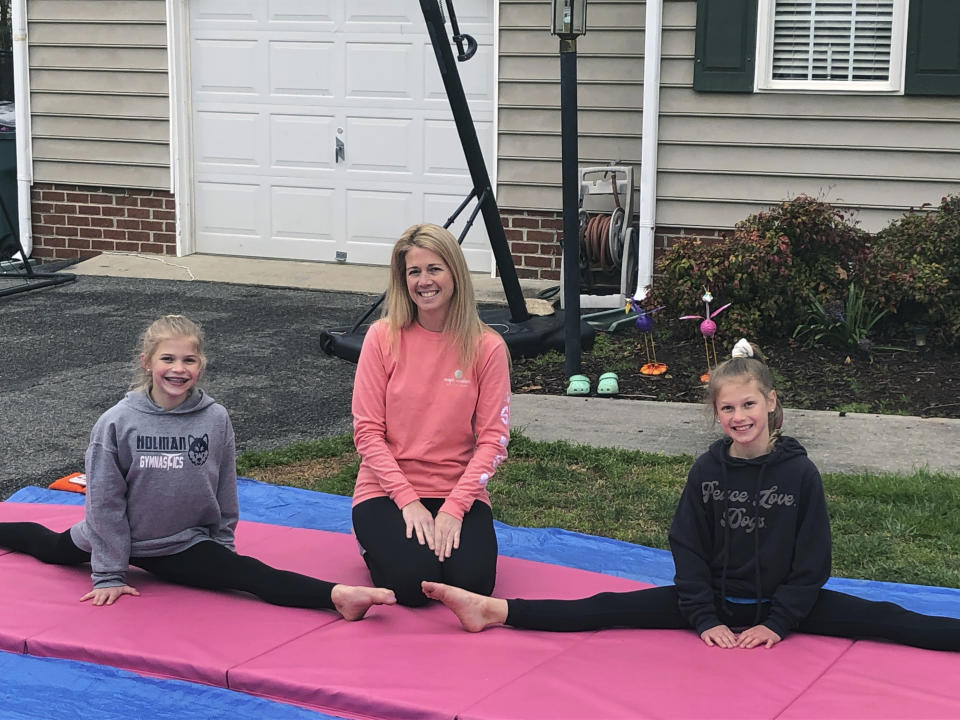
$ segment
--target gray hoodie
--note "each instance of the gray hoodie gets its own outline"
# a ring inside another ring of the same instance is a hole
[[[176,554],[204,540],[213,540],[234,550],[234,531],[238,517],[234,432],[226,410],[198,388],[178,407],[168,411],[156,405],[144,389],[132,391],[99,418],[92,431],[85,458],[87,482],[85,519],[71,528],[71,538],[79,548],[90,552],[94,588],[122,586],[131,556],[149,557]]]

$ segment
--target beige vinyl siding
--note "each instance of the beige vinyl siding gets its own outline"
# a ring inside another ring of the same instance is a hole
[[[561,208],[561,170],[559,40],[550,34],[550,0],[501,0],[499,33],[498,202],[502,208],[556,210]],[[578,40],[578,97],[579,157],[581,165],[604,165],[613,161],[639,167],[641,150],[644,3],[637,0],[590,0],[588,7],[588,33]]]
[[[854,215],[866,229],[877,229],[909,208],[938,202],[943,195],[960,191],[960,100],[952,98],[799,93],[700,93],[692,90],[696,12],[696,0],[665,0],[663,12],[659,138],[657,225],[725,229],[752,213],[803,192],[855,210]],[[498,204],[505,208],[560,209],[560,129],[558,40],[549,34],[549,1],[501,0]],[[587,34],[578,41],[579,151],[581,165],[603,164],[613,159],[640,167],[645,3],[628,0],[591,0],[588,6]]]
[[[874,231],[913,206],[938,202],[943,195],[960,190],[960,102],[955,98],[943,98],[786,92],[772,93],[700,93],[692,90],[696,13],[696,0],[666,0],[660,122],[657,224],[662,226],[729,227],[752,212],[803,192],[851,208],[863,227]]]
[[[31,123],[34,179],[39,182],[163,189],[170,188],[169,115],[165,4],[163,0],[30,0],[27,6],[30,73]]]

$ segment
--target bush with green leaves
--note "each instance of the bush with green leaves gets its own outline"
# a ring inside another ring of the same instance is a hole
[[[929,327],[932,335],[952,344],[960,341],[960,194],[944,197],[937,210],[911,212],[880,231],[875,240],[876,254],[871,260],[872,274],[877,277],[876,298],[887,306],[897,308],[898,320],[904,324],[923,324]]]
[[[651,293],[651,301],[657,305],[664,305],[678,316],[698,309],[704,288],[712,292],[717,306],[732,302],[720,324],[734,334],[751,336],[789,337],[807,317],[808,299],[812,294],[821,304],[845,299],[850,281],[860,281],[861,270],[871,254],[870,236],[848,220],[843,212],[827,203],[807,196],[801,196],[784,202],[768,211],[752,215],[738,224],[730,236],[713,243],[691,240],[677,242],[664,253],[657,265],[659,276]]]

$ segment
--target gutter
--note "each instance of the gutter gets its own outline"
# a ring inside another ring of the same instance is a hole
[[[635,296],[638,300],[645,297],[653,279],[654,239],[656,224],[656,202],[657,198],[659,107],[663,0],[647,0],[646,4],[642,122],[638,257],[638,270]]]
[[[12,0],[12,24],[16,145],[18,218],[20,241],[25,257],[20,259],[25,261],[32,253],[32,233],[31,190],[33,179],[32,174],[31,129],[29,106],[29,68],[27,38],[27,23],[26,0]]]

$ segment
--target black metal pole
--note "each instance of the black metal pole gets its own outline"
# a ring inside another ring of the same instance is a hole
[[[513,322],[520,323],[530,319],[524,300],[492,188],[455,60],[446,35],[443,17],[438,0],[419,0],[454,119],[477,197],[484,198],[481,207],[485,226],[493,251]]]
[[[563,271],[565,326],[565,365],[567,378],[580,373],[581,355],[579,253],[579,184],[578,151],[577,84],[577,55],[575,38],[560,38],[561,119],[563,248]]]

